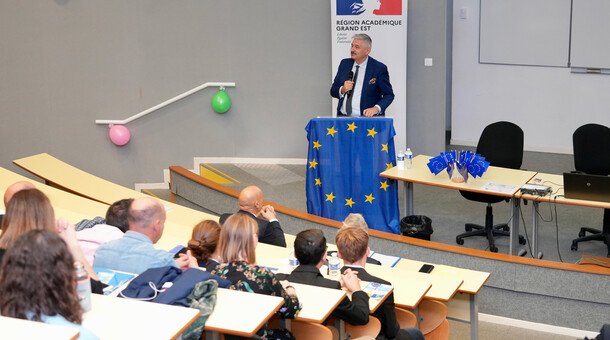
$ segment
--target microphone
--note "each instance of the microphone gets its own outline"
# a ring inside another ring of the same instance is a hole
[[[352,81],[354,76],[354,72],[350,70],[348,74],[348,79],[346,80]],[[353,89],[348,91],[347,91],[345,95],[349,97],[352,93]]]

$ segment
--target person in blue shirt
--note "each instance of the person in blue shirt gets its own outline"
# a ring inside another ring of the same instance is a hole
[[[4,316],[72,327],[77,328],[80,333],[79,340],[98,339],[96,335],[81,325],[83,311],[79,303],[74,283],[74,259],[62,238],[54,232],[42,230],[31,230],[22,234],[6,252],[0,272],[0,314]]]
[[[178,258],[174,259],[174,255],[164,250],[155,249],[153,245],[160,239],[163,233],[166,215],[164,206],[156,199],[149,197],[141,197],[132,202],[128,210],[128,219],[129,229],[122,238],[102,244],[96,251],[94,255],[94,267],[98,267],[131,273],[139,274],[150,268],[169,266],[174,266],[185,270],[190,267],[197,267],[197,261],[191,254],[190,250],[185,254],[180,254]]]

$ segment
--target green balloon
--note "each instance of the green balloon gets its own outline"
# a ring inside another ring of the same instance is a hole
[[[228,94],[223,90],[220,90],[213,96],[212,101],[212,108],[218,113],[224,113],[228,111],[231,105],[231,100]]]

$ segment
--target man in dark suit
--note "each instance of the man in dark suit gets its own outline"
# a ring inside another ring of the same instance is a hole
[[[241,191],[238,198],[239,210],[237,213],[245,214],[253,218],[258,224],[258,236],[259,242],[265,243],[278,246],[285,247],[286,245],[284,233],[277,219],[274,209],[271,205],[263,205],[263,194],[260,188],[253,186],[248,186]],[[227,218],[233,214],[227,213],[220,216],[219,222],[222,225]]]
[[[357,272],[357,276],[364,281],[373,282],[390,285],[391,283],[367,273],[364,267],[366,263],[366,259],[369,253],[368,241],[369,237],[368,233],[361,228],[357,227],[344,227],[337,233],[335,241],[338,249],[338,255],[344,260],[344,267],[340,270],[345,271],[351,270]],[[396,319],[395,308],[393,293],[391,293],[376,311],[372,315],[380,320],[382,328],[376,339],[424,339],[423,335],[418,329],[401,329]]]
[[[394,96],[386,65],[368,56],[371,50],[371,38],[365,34],[355,34],[351,44],[351,58],[343,59],[340,64],[332,85],[330,91],[331,96],[339,99],[337,110],[337,115],[342,116],[362,116],[371,117],[377,115],[383,116],[387,107],[392,103]]]
[[[335,317],[353,325],[363,325],[368,323],[369,319],[369,296],[360,289],[360,281],[353,271],[348,270],[343,273],[340,281],[336,281],[324,278],[319,269],[326,262],[326,240],[321,230],[314,229],[310,229],[298,233],[294,242],[294,250],[296,258],[299,260],[300,265],[292,271],[291,275],[277,274],[278,279],[293,282],[335,289],[341,289],[342,284],[352,295],[352,301],[345,297],[331,314]]]

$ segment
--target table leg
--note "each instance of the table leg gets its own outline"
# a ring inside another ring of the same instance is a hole
[[[534,200],[532,203],[533,204],[532,213],[532,248],[533,253],[532,256],[534,256],[538,258],[542,258],[542,254],[539,254],[538,249],[538,234],[539,222],[538,218],[539,212],[539,202]]]
[[[404,182],[404,198],[405,212],[406,216],[414,215],[413,214],[413,183],[411,182]]]
[[[477,295],[475,294],[470,294],[470,318],[471,336],[471,340],[478,340],[478,302]]]
[[[335,318],[335,326],[337,329],[339,333],[339,339],[342,340],[347,339],[345,329],[345,323],[344,321],[337,318]]]
[[[512,196],[511,201],[511,221],[510,230],[509,253],[511,255],[517,255],[519,242],[519,229],[520,207],[520,199]]]
[[[220,338],[220,334],[218,332],[206,331],[206,340],[219,340]]]

